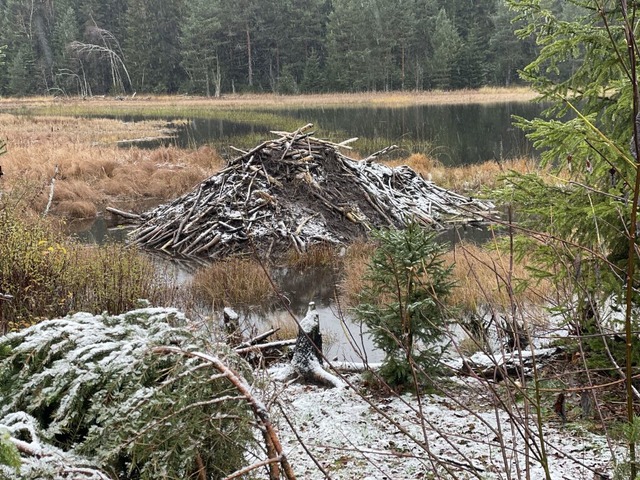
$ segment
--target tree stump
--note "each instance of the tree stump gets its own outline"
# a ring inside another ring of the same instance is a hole
[[[294,350],[292,362],[295,369],[301,373],[307,371],[316,362],[322,365],[323,361],[321,353],[322,351],[322,336],[320,332],[319,317],[318,313],[315,309],[315,302],[310,302],[306,316],[300,321],[298,334]]]
[[[323,368],[322,347],[322,337],[320,332],[319,319],[318,313],[315,309],[315,303],[311,301],[306,315],[299,323],[299,329],[290,368],[285,379],[297,376],[306,382],[332,387],[343,387],[344,383],[337,377],[328,372]]]

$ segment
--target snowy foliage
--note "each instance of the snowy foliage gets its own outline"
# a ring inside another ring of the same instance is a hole
[[[46,321],[25,330],[0,338],[0,425],[8,416],[27,413],[34,419],[31,429],[20,428],[26,442],[40,441],[72,456],[82,456],[112,476],[123,479],[196,478],[199,470],[204,468],[209,478],[224,476],[244,464],[243,453],[251,440],[250,415],[245,403],[238,400],[238,394],[226,380],[194,359],[179,355],[161,355],[153,353],[153,347],[172,345],[186,350],[211,351],[211,346],[196,337],[186,327],[185,317],[175,310],[146,308],[117,316],[96,316],[80,313],[65,318]],[[243,361],[223,345],[215,345],[215,355],[246,376],[250,374]],[[22,478],[35,478],[22,471]]]
[[[40,436],[40,431],[35,419],[24,412],[17,412],[0,419],[0,424],[4,425],[3,429],[7,432],[6,439],[17,457],[13,457],[11,462],[4,461],[7,459],[0,458],[0,480],[30,479],[49,480],[65,480],[71,478],[75,480],[108,480],[108,476],[99,470],[90,460],[42,442]],[[19,450],[27,454],[22,459],[19,455]]]
[[[435,233],[425,230],[419,223],[411,222],[404,230],[382,229],[374,233],[379,245],[372,258],[365,276],[366,285],[359,297],[360,302],[355,311],[356,318],[364,322],[368,328],[374,344],[386,354],[380,372],[383,379],[392,387],[415,387],[415,379],[428,384],[427,377],[434,377],[443,350],[442,343],[447,312],[443,301],[451,289],[451,267],[444,264],[443,255],[446,247],[436,241]]]

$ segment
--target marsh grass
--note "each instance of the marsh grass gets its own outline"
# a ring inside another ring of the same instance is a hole
[[[194,276],[189,286],[195,300],[205,307],[210,307],[212,311],[220,310],[225,307],[242,308],[259,305],[266,307],[275,295],[269,278],[257,261],[246,258],[235,257],[213,263],[199,270]]]
[[[535,280],[527,265],[531,264],[529,259],[525,258],[512,264],[508,253],[495,242],[489,242],[481,246],[472,243],[464,242],[457,245],[445,255],[446,262],[454,265],[453,272],[453,278],[455,285],[448,299],[449,303],[463,312],[474,313],[478,311],[481,306],[488,306],[492,309],[500,312],[509,311],[512,304],[525,305],[542,305],[550,296],[552,285],[548,282]]]
[[[52,212],[72,218],[85,218],[94,216],[106,206],[132,200],[156,199],[156,203],[177,197],[220,169],[226,163],[215,150],[209,147],[187,150],[169,146],[148,150],[136,148],[120,149],[114,142],[119,139],[162,134],[164,123],[155,121],[130,123],[106,119],[84,119],[60,117],[17,117],[10,115],[0,115],[2,134],[8,141],[8,153],[2,157],[3,173],[3,189],[18,192],[28,190],[39,191],[39,195],[30,195],[31,207],[41,213],[47,203],[49,192],[48,187],[57,164],[58,168],[54,192]]]
[[[221,98],[214,98],[183,96],[142,96],[122,101],[107,97],[80,98],[76,97],[61,98],[43,97],[20,99],[0,99],[0,110],[23,114],[39,114],[45,112],[50,114],[79,115],[95,114],[100,115],[132,115],[149,113],[151,115],[189,116],[193,115],[215,117],[216,111],[243,108],[252,108],[264,110],[277,110],[285,108],[302,108],[320,106],[381,106],[442,105],[478,103],[485,104],[507,102],[528,101],[539,96],[527,87],[496,88],[484,87],[476,90],[380,92],[352,93],[336,93],[305,95],[243,94],[232,95],[228,93]]]
[[[348,307],[353,307],[357,305],[359,301],[359,296],[366,286],[365,276],[368,269],[368,265],[374,252],[376,247],[374,243],[362,241],[354,243],[348,247],[343,262],[343,270],[342,279],[339,285],[339,291],[342,298],[342,303]]]
[[[548,282],[537,282],[527,267],[528,259],[510,265],[510,259],[497,242],[490,242],[480,246],[472,243],[464,242],[457,245],[443,256],[446,265],[453,265],[451,280],[455,283],[447,299],[447,304],[454,310],[462,314],[475,314],[482,306],[502,312],[508,310],[513,301],[521,305],[542,305],[550,296],[552,288]],[[358,304],[360,294],[366,286],[366,277],[371,259],[376,247],[374,243],[361,243],[350,246],[345,257],[343,273],[340,289],[343,303],[350,308]],[[527,286],[527,288],[516,288],[511,292],[506,286]]]
[[[340,259],[338,256],[338,252],[335,246],[327,243],[318,243],[310,246],[306,252],[300,252],[294,249],[289,250],[284,256],[283,262],[288,266],[300,271],[315,268],[337,267],[340,263]]]
[[[297,338],[298,332],[298,324],[291,316],[288,312],[282,311],[277,311],[270,316],[270,327],[278,330],[271,338],[273,340],[284,340]]]
[[[52,318],[79,311],[98,313],[106,311],[115,315],[135,308],[141,299],[146,299],[154,304],[168,304],[173,300],[164,295],[169,291],[164,281],[157,281],[157,269],[151,260],[135,249],[116,244],[99,247],[82,245],[70,240],[58,230],[52,222],[19,209],[3,200],[0,210],[0,292],[12,296],[12,300],[0,302],[0,333],[25,327],[47,318]]]

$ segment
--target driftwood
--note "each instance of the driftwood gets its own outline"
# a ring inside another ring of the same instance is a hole
[[[133,213],[124,211],[113,207],[106,207],[106,211],[107,211],[115,215],[125,218],[133,220],[141,220],[141,216],[138,214]]]
[[[559,347],[552,347],[548,348],[540,348],[532,351],[527,349],[521,351],[517,351],[498,353],[491,355],[479,352],[468,358],[463,358],[459,369],[460,373],[473,376],[477,376],[491,380],[500,381],[510,378],[518,379],[531,376],[534,362],[539,366],[544,365],[551,362],[559,356],[564,354],[564,350]]]
[[[371,229],[385,226],[402,227],[413,219],[437,229],[443,228],[450,222],[480,222],[494,207],[492,203],[464,197],[425,180],[407,166],[391,168],[373,161],[394,147],[374,153],[362,161],[355,161],[339,153],[352,139],[338,144],[313,137],[308,131],[313,126],[310,124],[294,132],[272,132],[280,138],[264,142],[249,151],[243,151],[221,171],[205,180],[191,192],[141,215],[139,225],[129,236],[135,244],[188,256],[219,257],[245,250],[257,250],[264,256],[283,252],[291,248],[302,252],[315,243],[345,244],[368,235]]]

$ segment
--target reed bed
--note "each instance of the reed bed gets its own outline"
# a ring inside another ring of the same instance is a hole
[[[447,301],[463,313],[476,313],[480,307],[487,306],[498,312],[510,311],[512,305],[542,305],[550,296],[552,288],[551,282],[535,280],[527,266],[529,263],[527,258],[512,263],[508,252],[494,241],[480,246],[469,242],[465,242],[457,245],[445,255],[445,262],[454,265],[452,275],[455,285]],[[526,283],[527,288],[518,288]]]
[[[137,148],[119,148],[117,142],[122,140],[166,135],[165,122],[147,121],[131,123],[107,119],[84,119],[69,117],[41,117],[17,116],[2,114],[0,120],[3,126],[0,133],[8,144],[8,151],[1,161],[4,174],[0,186],[6,191],[31,190],[31,206],[39,212],[43,212],[51,191],[49,187],[52,177],[56,179],[53,193],[53,212],[69,218],[93,218],[106,206],[134,200],[151,199],[158,203],[178,196],[221,168],[225,161],[210,147],[188,150],[170,146],[149,150]]]
[[[291,248],[284,256],[284,263],[291,268],[298,270],[306,270],[312,268],[317,268],[336,267],[340,264],[340,259],[337,255],[336,246],[326,243],[312,244],[307,250],[303,252]]]
[[[0,99],[0,110],[18,112],[74,114],[78,115],[95,114],[136,114],[140,113],[159,114],[183,112],[200,116],[215,115],[215,110],[230,110],[249,107],[265,110],[275,110],[285,108],[299,108],[321,106],[380,106],[443,105],[478,103],[486,104],[506,102],[529,101],[538,97],[537,93],[526,87],[517,87],[503,88],[484,87],[476,90],[372,92],[356,93],[337,93],[294,95],[260,94],[226,94],[219,98],[212,98],[189,96],[140,96],[118,100],[108,97],[92,97],[88,98],[70,97],[62,98],[44,97],[20,99]]]
[[[246,308],[258,305],[265,306],[275,294],[270,279],[258,262],[247,258],[235,257],[213,263],[199,270],[194,276],[189,286],[194,298],[198,303],[215,311],[228,307],[237,308]]]

